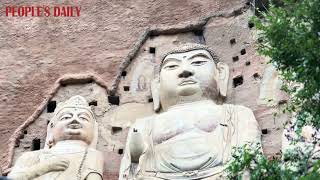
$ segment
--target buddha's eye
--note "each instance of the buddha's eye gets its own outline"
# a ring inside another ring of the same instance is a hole
[[[60,118],[61,121],[68,120],[72,118],[72,115],[68,114],[64,115]]]
[[[87,117],[83,116],[80,116],[79,118],[84,121],[89,121]]]
[[[163,68],[169,70],[173,70],[179,67],[178,65],[174,64],[170,65],[167,65]]]
[[[197,60],[199,61],[193,61],[191,64],[195,66],[199,66],[203,65],[207,63],[207,61],[203,61]]]
[[[89,121],[89,116],[84,113],[80,113],[78,116],[80,120],[81,119],[83,121]]]

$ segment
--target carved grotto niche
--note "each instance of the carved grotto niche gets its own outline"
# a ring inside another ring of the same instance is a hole
[[[8,167],[12,166],[23,153],[30,152],[30,153],[49,148],[46,140],[49,136],[46,128],[54,128],[50,122],[55,115],[55,113],[59,107],[59,103],[63,102],[75,95],[80,95],[82,97],[82,103],[81,107],[85,107],[91,111],[97,122],[96,130],[97,134],[94,142],[98,150],[107,153],[113,147],[108,147],[106,140],[101,138],[101,136],[97,133],[108,131],[101,127],[108,127],[108,119],[104,119],[105,112],[110,109],[110,105],[108,101],[108,90],[105,82],[97,76],[92,74],[78,74],[74,75],[66,75],[57,80],[53,86],[50,93],[33,114],[33,115],[28,118],[25,123],[18,128],[13,136],[13,139],[9,147]],[[98,158],[103,161],[103,156]],[[111,125],[110,130],[111,132]]]

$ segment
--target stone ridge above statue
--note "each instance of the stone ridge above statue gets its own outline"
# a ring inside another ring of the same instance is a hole
[[[197,179],[216,179],[221,177],[225,164],[230,157],[232,147],[240,145],[249,142],[260,142],[260,130],[252,111],[248,108],[242,106],[222,104],[221,97],[226,97],[229,74],[229,69],[226,63],[220,62],[218,57],[206,46],[198,44],[187,44],[165,54],[161,62],[159,74],[152,83],[152,94],[154,101],[154,110],[161,113],[152,116],[137,120],[130,129],[128,136],[126,147],[125,154],[122,160],[119,179],[182,179],[186,180]]]

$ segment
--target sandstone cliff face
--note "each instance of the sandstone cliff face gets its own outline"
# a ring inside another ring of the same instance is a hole
[[[17,127],[23,123],[36,109],[50,91],[53,84],[58,78],[65,74],[92,73],[96,74],[104,80],[110,89],[119,73],[121,64],[134,47],[138,40],[148,28],[157,29],[164,29],[181,25],[185,27],[211,14],[224,11],[230,11],[238,7],[245,6],[245,0],[186,0],[149,1],[145,0],[111,1],[65,1],[65,5],[81,5],[81,17],[66,18],[60,17],[7,17],[1,12],[0,17],[0,131],[0,151],[2,155],[1,160],[5,159],[7,147],[7,141]],[[248,26],[248,18],[251,14],[245,13],[244,15],[234,14],[227,17],[210,18],[204,28],[202,36],[207,44],[215,50],[230,67],[230,89],[227,102],[245,105],[253,109],[257,119],[263,129],[268,129],[270,133],[263,136],[265,151],[268,155],[274,155],[279,151],[280,143],[281,124],[286,117],[280,117],[281,121],[274,122],[272,113],[278,110],[277,102],[283,97],[277,94],[278,83],[275,71],[269,68],[266,72],[266,59],[257,56],[254,47],[253,35]],[[108,158],[117,165],[111,165],[105,179],[117,179],[117,171],[120,158],[117,151]],[[1,1],[2,5],[27,5],[22,1]],[[33,1],[31,5],[51,5],[52,1]],[[274,103],[270,109],[268,99],[273,99]],[[188,41],[182,35],[178,41]],[[125,98],[125,93],[117,92]],[[121,81],[119,89],[124,85]],[[122,142],[126,139],[121,136]],[[61,4],[60,0],[55,4]],[[235,43],[231,42],[235,38]]]

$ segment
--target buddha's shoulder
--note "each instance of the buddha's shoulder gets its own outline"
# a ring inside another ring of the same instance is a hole
[[[91,148],[91,147],[87,149],[88,153],[89,153],[96,154],[94,153],[98,154],[102,154],[102,152],[94,148]]]
[[[228,110],[231,111],[236,111],[237,113],[242,115],[243,114],[247,114],[249,113],[250,115],[254,113],[253,112],[252,109],[249,108],[245,106],[241,105],[227,104],[223,104],[222,107],[228,111]]]
[[[40,149],[42,150],[31,151],[22,153],[21,156],[17,159],[20,161],[35,161],[39,160],[39,156],[43,153],[44,150]]]
[[[158,115],[159,117],[159,114],[155,114],[153,115],[137,119],[135,121],[133,124],[133,127],[142,127],[144,126],[149,122],[157,118]]]

